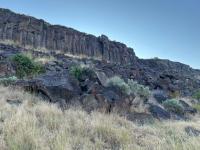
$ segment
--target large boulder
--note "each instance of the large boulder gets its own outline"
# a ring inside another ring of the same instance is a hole
[[[197,113],[197,110],[184,101],[183,100],[179,100],[179,102],[182,106],[185,113],[193,114]]]
[[[0,61],[0,78],[3,77],[11,76],[15,75],[15,71],[12,65],[9,61],[5,60],[7,61]]]
[[[105,87],[100,84],[96,82],[96,83],[92,85],[88,91],[88,94],[92,94],[97,101],[99,105],[99,107],[103,108],[106,111],[104,112],[109,112],[116,111],[120,113],[128,113],[131,108],[133,100],[134,100],[135,96],[133,95],[125,95],[119,88],[115,87]]]
[[[185,132],[190,136],[200,136],[200,130],[193,128],[195,127],[188,126],[186,127],[185,128]]]
[[[168,98],[167,94],[163,91],[159,90],[155,90],[154,92],[153,90],[153,95],[157,102],[162,104],[162,103],[168,99]]]
[[[153,116],[154,117],[158,119],[170,119],[170,113],[165,110],[162,108],[156,105],[150,104],[149,110]]]
[[[66,72],[64,71],[62,72],[51,72],[40,76],[34,79],[30,80],[21,80],[16,83],[18,85],[23,87],[28,90],[35,92],[40,93],[46,96],[50,102],[56,103],[62,100],[65,100],[66,103],[72,99],[72,98],[77,97],[80,95],[80,89],[77,82]]]
[[[102,71],[95,71],[96,74],[98,79],[99,79],[99,80],[101,84],[101,85],[106,86],[107,86],[107,82],[108,78],[104,72]]]

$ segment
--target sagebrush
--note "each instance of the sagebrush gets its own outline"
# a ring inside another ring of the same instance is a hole
[[[137,96],[139,96],[146,99],[149,98],[151,91],[150,93],[149,87],[147,87],[143,85],[137,83],[137,82],[130,79],[128,79],[128,83],[127,83],[121,78],[117,76],[115,76],[107,80],[107,86],[116,86],[120,88],[124,93],[128,95],[133,94]]]
[[[12,62],[14,65],[16,69],[16,76],[19,78],[29,77],[32,76],[37,75],[41,73],[45,72],[44,66],[42,64],[38,63],[35,62],[28,57],[22,54],[17,54],[11,58]]]

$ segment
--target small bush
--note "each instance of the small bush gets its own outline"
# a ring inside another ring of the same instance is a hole
[[[5,85],[3,86],[7,86],[15,82],[16,82],[17,78],[18,77],[12,76],[10,77],[4,78],[0,78],[0,84]]]
[[[184,113],[183,107],[182,106],[179,102],[178,100],[174,99],[171,99],[167,100],[163,102],[163,106],[169,111],[177,114],[181,114],[180,115]]]
[[[33,61],[28,57],[22,54],[19,54],[15,55],[12,59],[12,61],[16,68],[16,76],[20,78],[28,77],[32,76],[37,75],[44,72],[44,68],[41,64],[37,63],[36,63]]]
[[[141,97],[146,99],[149,98],[150,94],[150,91],[148,87],[146,87],[143,85],[138,84],[137,82],[132,80],[128,80],[128,82],[127,84],[124,80],[117,76],[116,76],[114,77],[113,77],[109,79],[108,78],[107,85],[108,86],[115,86],[119,87],[122,91],[128,95],[133,94]]]
[[[135,81],[129,79],[128,82],[128,84],[131,90],[131,92],[135,94],[136,95],[137,95],[146,99],[149,98],[150,94],[150,92],[149,87],[145,87],[144,85],[139,84]]]
[[[72,66],[70,69],[70,74],[72,74],[75,78],[79,79],[81,75],[83,72],[83,68],[79,66]]]
[[[131,90],[129,86],[124,80],[117,76],[115,76],[107,80],[107,86],[116,86],[120,88],[125,94],[130,95],[131,94]]]
[[[90,80],[93,76],[93,72],[94,73],[92,70],[87,67],[83,66],[72,66],[70,69],[70,74],[74,76],[74,77],[80,81],[85,80],[83,79],[90,78]]]
[[[200,89],[198,90],[194,93],[192,97],[195,99],[198,99],[196,100],[200,101]]]

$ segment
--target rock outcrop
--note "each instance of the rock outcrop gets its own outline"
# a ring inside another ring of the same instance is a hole
[[[12,11],[5,9],[0,9],[0,40],[8,40],[16,44],[24,47],[28,47],[37,49],[45,49],[57,52],[58,53],[76,55],[80,57],[89,57],[95,59],[102,60],[107,62],[123,64],[132,63],[137,59],[134,53],[133,49],[129,48],[125,45],[119,42],[111,41],[104,35],[98,37],[77,31],[71,28],[64,27],[59,25],[52,25],[42,20],[37,19],[32,17],[18,14],[12,12]]]

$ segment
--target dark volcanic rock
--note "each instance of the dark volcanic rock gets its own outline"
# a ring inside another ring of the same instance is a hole
[[[165,110],[162,108],[156,105],[151,104],[149,108],[149,110],[154,117],[160,119],[170,119],[170,113]]]
[[[189,126],[185,128],[185,132],[190,136],[200,136],[200,131],[192,127]]]
[[[22,104],[22,101],[17,99],[11,100],[12,99],[7,99],[6,102],[11,105],[14,106],[18,106]]]
[[[51,72],[53,73],[48,73],[37,78],[32,80],[28,80],[18,81],[16,84],[23,87],[28,90],[31,91],[35,92],[40,93],[46,96],[50,102],[56,103],[57,102],[61,102],[61,100],[65,100],[66,103],[72,99],[72,98],[77,97],[80,95],[80,89],[78,85],[75,80],[72,79],[67,72]]]
[[[140,59],[139,58],[138,63],[140,70],[140,76],[142,72],[142,75],[136,80],[142,80],[143,83],[150,86],[151,88],[156,89],[160,89],[165,91],[169,91],[172,95],[181,94],[179,95],[190,96],[196,88],[197,90],[200,86],[200,79],[199,81],[200,71],[198,70],[193,69],[189,66],[178,62],[173,62],[168,60],[156,59],[151,59],[143,60],[145,59]]]
[[[153,92],[153,94],[154,98],[158,101],[157,102],[162,104],[164,101],[168,99],[168,97],[164,91],[157,90]]]
[[[194,114],[197,113],[197,110],[189,105],[189,104],[182,100],[179,100],[179,102],[182,106],[184,110],[185,114],[186,113]]]
[[[110,41],[107,37],[103,35],[97,38],[97,37],[77,31],[73,29],[57,25],[51,25],[45,21],[41,20],[28,16],[13,13],[9,10],[5,9],[0,9],[0,40],[10,40],[21,46],[27,47],[27,46],[35,48],[45,48],[49,50],[57,51],[60,50],[60,53],[66,54],[79,55],[84,56],[108,62],[117,63],[121,64],[134,63],[136,59],[133,49],[127,47],[123,44],[115,41]]]
[[[3,77],[15,75],[15,71],[10,62],[8,61],[0,61],[0,78]]]

